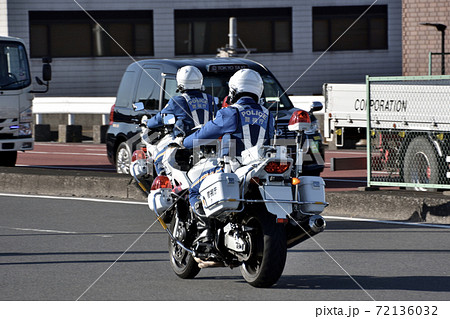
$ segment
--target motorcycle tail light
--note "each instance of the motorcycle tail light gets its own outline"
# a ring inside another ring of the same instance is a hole
[[[296,110],[292,115],[289,121],[288,125],[288,129],[292,131],[307,130],[311,125],[311,120],[308,112],[307,112],[303,110]]]
[[[273,161],[267,164],[264,169],[267,173],[270,173],[281,174],[285,172],[289,169],[290,165],[289,161],[284,163]]]
[[[145,155],[144,151],[141,150],[137,150],[133,152],[132,158],[132,162],[133,162],[137,160],[146,159],[146,155]]]
[[[156,190],[161,188],[165,188],[172,189],[172,185],[168,177],[166,176],[157,176],[154,180],[151,187],[151,190]]]

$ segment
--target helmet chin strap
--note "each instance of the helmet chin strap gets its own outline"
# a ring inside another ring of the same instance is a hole
[[[236,90],[234,89],[230,89],[229,94],[231,104],[232,103],[233,103],[237,102],[236,95]]]

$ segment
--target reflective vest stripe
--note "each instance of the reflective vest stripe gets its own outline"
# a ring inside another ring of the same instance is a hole
[[[244,147],[247,149],[257,145],[261,147],[264,143],[266,130],[266,127],[260,126],[259,131],[258,138],[255,145],[252,144],[251,139],[250,124],[245,124],[247,125],[242,125],[243,135],[243,139]],[[242,105],[236,104],[233,105],[238,109],[239,113],[241,113],[246,110],[245,109]],[[262,112],[268,117],[269,112],[266,108],[262,108]],[[256,122],[252,124],[256,124]]]
[[[204,110],[204,120],[203,124],[206,124],[209,120],[209,114],[208,110]],[[204,99],[207,101],[207,105],[209,105],[209,103],[207,95],[204,93],[202,94]]]
[[[204,114],[204,120],[202,124],[199,119],[198,109],[193,110],[190,105],[191,97],[185,93],[183,93],[182,96],[184,97],[188,104],[189,110],[191,111],[193,122],[194,120],[194,125],[195,127],[201,125],[203,125],[209,121],[209,114],[208,109],[202,109]],[[208,105],[208,99],[206,94],[204,93],[202,93],[203,97],[206,101],[206,105]]]

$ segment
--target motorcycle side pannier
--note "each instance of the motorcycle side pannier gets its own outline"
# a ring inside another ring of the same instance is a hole
[[[324,181],[321,177],[311,176],[300,176],[299,192],[300,202],[310,202],[300,205],[301,209],[304,213],[320,213],[324,210],[325,206],[324,201],[325,203],[325,185]]]
[[[237,175],[233,173],[215,173],[206,177],[200,188],[200,193],[205,213],[207,217],[217,217],[223,214],[227,214],[227,211],[237,210],[239,203],[239,180]]]

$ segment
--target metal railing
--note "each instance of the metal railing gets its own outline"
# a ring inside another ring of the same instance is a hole
[[[67,125],[75,125],[75,115],[80,114],[98,114],[102,115],[102,125],[108,125],[109,121],[109,115],[111,108],[115,101],[115,97],[36,97],[33,102],[33,113],[35,116],[35,124],[42,124],[42,114],[67,114]]]

